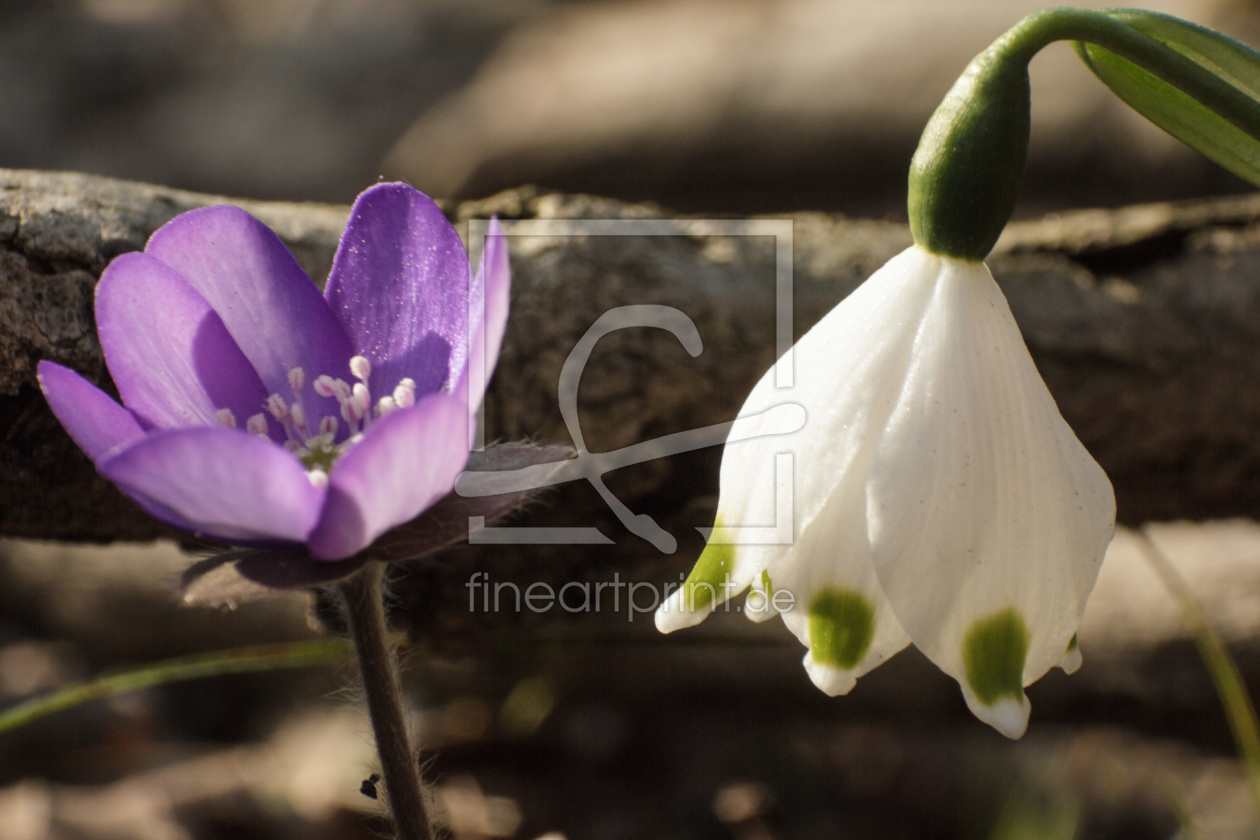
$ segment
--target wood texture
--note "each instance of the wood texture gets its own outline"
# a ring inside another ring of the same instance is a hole
[[[1065,416],[1113,478],[1123,521],[1260,514],[1260,254],[1260,196],[1067,214],[1010,226],[991,261],[1036,359]],[[652,303],[676,306],[695,322],[705,351],[692,359],[670,333],[653,329],[623,330],[600,341],[586,369],[579,396],[582,429],[590,450],[599,452],[732,418],[748,389],[774,358],[774,241],[764,236],[710,236],[699,225],[689,234],[673,236],[521,236],[512,240],[513,312],[505,347],[487,404],[488,437],[570,443],[557,404],[558,371],[575,343],[598,317],[617,305]],[[165,533],[102,480],[51,417],[35,384],[35,365],[42,357],[62,362],[109,386],[93,329],[92,294],[95,278],[114,255],[142,247],[150,232],[180,211],[228,199],[76,174],[0,170],[0,534],[73,540],[143,539]],[[798,335],[910,239],[904,225],[801,213],[793,217],[793,326]],[[608,476],[619,498],[634,510],[702,525],[716,488],[716,449],[639,465]],[[457,221],[497,214],[504,219],[670,219],[659,207],[521,190],[448,208]],[[348,208],[319,205],[235,201],[276,229],[315,278],[324,276]],[[582,505],[608,512],[589,497]]]

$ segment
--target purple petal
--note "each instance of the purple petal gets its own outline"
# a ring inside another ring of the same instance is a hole
[[[309,384],[322,374],[349,380],[348,360],[353,353],[349,340],[317,289],[281,241],[270,229],[241,209],[227,205],[194,210],[179,216],[153,234],[145,251],[173,268],[208,302],[259,375],[267,392],[292,398],[287,376],[290,368],[301,367]],[[334,399],[315,396],[308,385],[303,397],[308,416],[337,415],[340,408]]]
[[[470,518],[477,517],[483,528],[522,509],[528,500],[548,490],[546,480],[557,473],[575,453],[569,445],[540,447],[529,444],[496,444],[484,450],[471,452],[462,477],[469,477],[472,470],[474,479],[488,471],[514,471],[545,463],[550,469],[539,474],[540,481],[536,486],[492,496],[462,497],[458,489],[439,500],[411,521],[393,529],[373,542],[370,553],[372,557],[390,562],[400,562],[417,558],[456,543],[467,541],[476,528]]]
[[[480,308],[480,300],[469,300],[469,269],[465,249],[451,224],[428,197],[404,184],[382,184],[366,190],[357,198],[336,254],[326,289],[326,299],[356,348],[372,362],[371,390],[374,396],[389,395],[404,376],[415,380],[418,394],[432,393],[455,382],[453,372],[462,371],[467,357],[467,328],[469,308]]]
[[[218,428],[198,428],[158,432],[98,464],[99,471],[160,518],[226,541],[304,540],[318,519],[323,493],[311,485],[299,460],[279,446],[242,431]]]
[[[40,361],[38,369],[40,384],[54,413],[74,440],[96,463],[119,452],[124,448],[145,438],[145,433],[132,413],[76,373],[50,361]],[[173,513],[142,498],[132,498],[150,515],[181,528],[193,530],[192,526]]]
[[[467,437],[468,414],[464,403],[450,395],[431,395],[420,400],[414,407],[394,411],[377,421],[359,444],[350,449],[336,464],[330,476],[327,500],[319,523],[307,541],[313,556],[330,560],[347,557],[368,546],[378,536],[393,527],[411,520],[453,488],[455,480],[468,458]]]
[[[131,253],[117,258],[105,271],[96,289],[96,321],[107,364],[124,403],[146,427],[170,428],[216,425],[216,410],[228,408],[242,427],[249,416],[261,412],[267,395],[260,378],[210,306],[174,269],[144,253]]]
[[[37,369],[39,383],[53,412],[77,444],[95,461],[116,447],[138,440],[144,436],[141,426],[130,412],[77,373],[53,362],[41,361]]]
[[[497,220],[492,217],[480,267],[473,281],[470,297],[475,302],[471,311],[469,357],[457,391],[467,402],[470,413],[474,413],[482,402],[487,385],[496,365],[506,329],[510,298],[510,271],[507,241]],[[484,306],[476,305],[483,300]]]

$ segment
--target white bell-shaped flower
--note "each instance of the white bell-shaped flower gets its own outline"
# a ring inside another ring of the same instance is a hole
[[[804,663],[812,680],[830,695],[846,693],[856,680],[911,641],[960,684],[971,711],[1009,737],[1020,737],[1026,728],[1030,705],[1022,689],[1057,664],[1071,671],[1081,663],[1074,634],[1114,529],[1114,498],[1109,480],[1065,423],[1031,360],[1005,299],[984,264],[936,256],[915,245],[893,259],[814,326],[794,347],[795,387],[777,390],[772,370],[755,386],[739,415],[749,418],[783,402],[797,402],[807,410],[804,428],[790,434],[769,434],[728,443],[723,455],[717,522],[690,578],[659,608],[656,624],[665,633],[698,623],[726,598],[752,586],[745,612],[756,620],[778,613],[808,649]],[[790,509],[792,540],[759,540],[766,527]]]

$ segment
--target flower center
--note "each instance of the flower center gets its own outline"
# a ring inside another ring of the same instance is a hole
[[[293,399],[288,401],[279,393],[271,393],[264,405],[265,411],[251,416],[246,423],[247,431],[270,441],[267,413],[279,423],[286,433],[285,448],[301,460],[312,483],[319,487],[326,486],[332,466],[345,452],[360,440],[373,421],[397,409],[415,405],[415,381],[404,377],[390,394],[382,397],[373,407],[370,390],[371,363],[365,356],[357,355],[350,359],[349,368],[356,382],[352,385],[342,379],[323,374],[314,379],[313,389],[318,396],[336,398],[340,408],[340,418],[326,414],[316,421],[308,415],[302,398],[306,380],[303,368],[297,367],[288,370],[288,379]],[[223,409],[217,414],[221,425],[236,427],[236,422],[230,411]],[[336,441],[343,420],[349,435],[339,442]]]
[[[301,453],[296,453],[303,464],[309,470],[321,469],[326,472],[330,471],[335,461],[344,451],[343,447],[321,441],[312,441],[315,445],[306,449]]]

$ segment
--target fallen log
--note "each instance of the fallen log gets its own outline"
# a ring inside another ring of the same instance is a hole
[[[990,261],[1064,416],[1113,478],[1123,521],[1256,515],[1260,506],[1260,312],[1260,200],[1260,196],[1069,213],[1011,225]],[[647,303],[674,306],[692,319],[705,345],[693,359],[670,333],[659,329],[624,329],[600,341],[582,378],[578,401],[585,443],[596,453],[731,419],[751,385],[775,358],[776,239],[771,234],[725,235],[699,219],[683,219],[665,235],[600,235],[551,227],[513,229],[513,317],[486,409],[488,439],[571,442],[558,407],[558,379],[566,357],[594,322],[613,307]],[[102,481],[50,415],[35,384],[35,365],[43,357],[65,364],[110,387],[93,329],[92,285],[112,256],[142,247],[150,232],[180,211],[230,199],[78,174],[0,170],[0,534],[69,540],[143,539],[166,533]],[[909,240],[903,225],[807,213],[790,216],[793,332],[797,336]],[[654,461],[610,474],[610,487],[633,511],[686,518],[685,526],[706,524],[716,486],[716,449]],[[543,194],[528,188],[446,208],[458,223],[495,214],[510,222],[671,219],[663,209],[583,196]],[[323,280],[347,211],[346,207],[233,200],[277,230],[313,277]],[[596,498],[590,508],[608,514]]]

